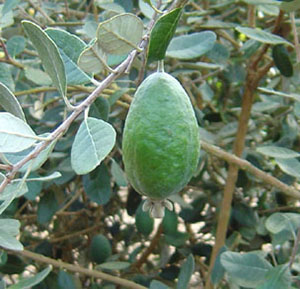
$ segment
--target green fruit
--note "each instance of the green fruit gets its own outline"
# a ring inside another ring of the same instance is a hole
[[[177,215],[174,211],[166,210],[165,213],[165,215],[162,222],[163,230],[164,233],[167,234],[175,234],[177,231],[178,223],[178,219]]]
[[[143,201],[138,208],[136,212],[135,219],[135,221],[138,232],[146,236],[150,235],[153,230],[154,226],[154,222],[152,218],[150,217],[148,212],[143,211],[142,207],[143,205]]]
[[[111,256],[112,252],[111,245],[109,241],[106,237],[101,234],[97,234],[99,235],[95,235],[92,239],[90,247],[90,254],[91,260],[97,263],[98,264],[100,264],[104,262]]]
[[[280,44],[279,45],[275,45],[272,50],[272,56],[275,64],[278,69],[283,76],[288,77],[292,77],[293,75],[293,66],[288,54],[287,50],[284,45]]]
[[[128,179],[131,184],[139,193],[148,197],[154,202],[161,201],[173,194],[179,192],[188,183],[196,169],[199,157],[200,149],[200,143],[198,126],[192,105],[186,92],[177,80],[169,74],[162,72],[155,72],[144,80],[137,90],[127,116],[125,123],[123,138],[123,158],[125,169]]]

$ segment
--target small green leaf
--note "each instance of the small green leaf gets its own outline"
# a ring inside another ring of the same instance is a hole
[[[54,192],[52,191],[50,191],[48,192],[42,196],[38,205],[37,216],[37,220],[39,224],[43,224],[48,223],[59,208],[59,205]]]
[[[299,157],[300,155],[299,153],[294,151],[287,148],[275,146],[262,146],[264,147],[259,147],[255,150],[262,154],[270,157],[277,158],[289,159],[292,158]]]
[[[113,17],[108,20],[103,22],[99,24],[97,31],[97,39],[98,43],[107,53],[114,54],[122,54],[129,53],[131,50],[136,49],[139,43],[142,39],[143,33],[143,22],[136,16],[133,14],[125,13]]]
[[[227,251],[227,247],[225,246],[223,246],[219,251],[217,256],[215,262],[211,275],[211,280],[214,285],[218,284],[223,278],[225,273],[225,270],[221,263],[221,257],[222,253],[226,252]]]
[[[68,288],[69,289],[76,289],[76,287],[73,276],[67,272],[60,270],[58,274],[58,288],[56,289],[64,289]]]
[[[195,263],[194,258],[192,254],[190,254],[187,259],[185,263],[182,265],[178,278],[178,282],[176,288],[177,289],[185,289],[189,288],[189,284],[191,277],[194,272],[195,267]]]
[[[4,110],[10,113],[19,118],[25,122],[26,122],[25,116],[21,106],[17,99],[14,95],[9,89],[9,88],[2,83],[0,81],[0,104]]]
[[[272,233],[275,234],[280,233],[280,232],[285,230],[294,231],[299,227],[300,227],[300,214],[294,213],[274,213],[267,219],[265,225],[267,230]]]
[[[51,85],[52,83],[52,81],[48,74],[43,71],[40,69],[38,69],[30,67],[26,67],[25,70],[25,75],[27,79],[38,85]]]
[[[300,163],[297,159],[291,158],[290,159],[276,158],[275,160],[277,164],[283,172],[289,175],[293,176],[297,178],[300,178]]]
[[[106,121],[108,120],[110,110],[110,106],[109,102],[106,98],[102,97],[98,97],[93,103],[90,107],[89,114],[90,117],[94,117]]]
[[[169,287],[163,283],[159,281],[155,280],[153,280],[150,284],[150,285],[149,289],[169,289]]]
[[[42,271],[36,274],[35,276],[27,278],[24,279],[19,281],[18,283],[8,287],[7,289],[29,289],[38,284],[46,278],[51,271],[52,270],[52,266],[48,266]]]
[[[90,117],[88,117],[81,125],[75,137],[71,152],[71,163],[74,170],[77,174],[86,174],[96,168],[101,162],[109,153],[112,149],[115,143],[116,133],[113,127],[108,123],[98,119]]]
[[[110,199],[112,191],[111,192],[111,187],[110,176],[106,166],[103,162],[98,168],[89,174],[83,176],[83,185],[87,195],[91,201],[95,202],[100,205],[105,205]]]
[[[83,50],[86,48],[86,44],[79,38],[75,35],[63,30],[51,28],[44,30],[56,44],[58,48],[65,66],[66,75],[67,79],[67,83],[70,85],[75,85],[84,84],[90,82],[90,77],[77,66],[78,59]]]
[[[35,171],[39,169],[46,161],[49,157],[54,148],[55,147],[56,141],[54,141],[50,144],[43,150],[41,152],[37,157],[30,161],[25,164],[20,170],[20,172],[26,172],[26,171],[30,165],[30,171]],[[24,158],[34,150],[34,146],[26,149],[19,152],[11,153],[5,153],[5,157],[7,161],[8,160],[10,164],[14,165],[20,161]],[[49,135],[48,133],[43,135],[41,135],[45,137]]]
[[[19,234],[20,223],[18,220],[12,219],[0,219],[0,246],[7,249],[14,250],[23,250],[23,245],[14,237]]]
[[[41,59],[43,65],[46,71],[49,75],[53,83],[56,87],[62,96],[65,97],[66,93],[66,77],[64,64],[60,55],[57,47],[53,40],[37,25],[32,22],[28,21],[22,21],[22,24],[27,35],[35,47]]]
[[[284,288],[289,289],[291,285],[292,281],[292,277],[291,273],[287,264],[283,265],[280,265],[273,268],[267,273],[264,283],[257,288],[258,289],[282,289]]]
[[[5,14],[9,12],[17,6],[20,2],[20,0],[5,0],[4,7],[3,5],[2,12],[2,16],[6,15]]]
[[[174,34],[179,20],[181,15],[181,8],[177,8],[166,14],[160,17],[154,26],[151,32],[150,37],[148,51],[148,62],[150,62],[164,59],[167,49],[172,38]]]
[[[112,159],[111,169],[111,173],[114,179],[118,185],[118,186],[122,186],[126,187],[128,184],[127,180],[126,179],[125,174],[124,172],[116,161]]]
[[[11,68],[8,64],[4,63],[0,63],[0,81],[5,85],[12,91],[16,90],[15,89],[15,85],[13,77],[12,78]]]
[[[24,37],[22,36],[14,35],[16,36],[13,36],[7,41],[6,46],[8,52],[10,56],[14,58],[14,57],[23,52],[26,46],[26,41]]]
[[[292,44],[283,38],[279,36],[266,31],[260,30],[256,28],[241,27],[239,26],[235,29],[239,32],[244,34],[251,39],[264,43],[273,44],[285,44],[290,46],[294,46]]]
[[[198,58],[199,57],[206,53],[213,48],[216,40],[216,34],[211,31],[205,31],[201,32],[198,32],[186,35],[179,36],[174,38],[171,42],[167,51],[166,55],[170,57],[187,60],[188,59]]]
[[[271,264],[257,254],[253,253],[248,253],[240,254],[242,253],[230,252],[228,251],[221,254],[221,263],[226,271],[230,276],[234,278],[235,282],[240,286],[246,287],[255,288],[261,284],[265,279],[266,273],[272,268]]]
[[[127,262],[119,261],[115,261],[113,262],[106,262],[98,265],[97,268],[99,268],[103,270],[123,270],[128,268],[129,266],[130,268],[131,263]]]
[[[33,145],[36,141],[36,136],[32,129],[27,124],[17,117],[9,113],[2,112],[4,113],[0,113],[0,152],[4,153],[7,152],[18,152],[28,148]]]
[[[63,175],[59,172],[56,171],[51,174],[47,176],[34,178],[28,178],[27,177],[26,182],[40,182],[49,181],[60,177]]]
[[[84,50],[82,52],[79,57],[78,62],[78,66],[83,70],[88,73],[100,73],[106,66],[106,60],[107,56],[105,53],[98,44],[96,41],[92,46],[88,47]]]

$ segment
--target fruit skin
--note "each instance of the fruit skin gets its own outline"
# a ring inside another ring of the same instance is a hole
[[[126,173],[129,181],[135,190],[155,201],[164,199],[171,195],[180,191],[190,180],[197,166],[200,152],[200,142],[198,126],[192,105],[188,96],[182,86],[175,78],[168,74],[163,72],[155,72],[144,80],[137,90],[127,116],[124,129],[123,138],[123,159]]]
[[[90,247],[90,256],[92,260],[98,264],[100,264],[104,262],[111,256],[112,252],[111,245],[109,241],[104,235],[100,234],[96,235],[92,238],[92,239]]]

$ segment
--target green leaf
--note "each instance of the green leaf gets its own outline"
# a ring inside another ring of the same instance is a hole
[[[176,288],[177,289],[185,289],[189,288],[189,282],[193,273],[195,268],[195,264],[193,255],[191,254],[190,254],[187,259],[185,263],[182,265],[178,278],[178,282]]]
[[[255,150],[262,154],[270,157],[277,158],[289,159],[292,158],[299,157],[300,155],[299,153],[294,151],[287,148],[275,146],[262,146],[264,147],[259,147]]]
[[[5,63],[0,63],[0,82],[1,82],[5,85],[12,91],[16,90],[15,89],[15,86],[14,81],[12,77],[11,69],[9,65]]]
[[[296,159],[293,158],[289,159],[276,158],[275,160],[277,164],[283,172],[289,175],[293,176],[297,178],[300,178],[300,162]]]
[[[179,36],[174,38],[171,42],[166,54],[169,58],[170,57],[187,60],[199,57],[206,53],[213,48],[216,40],[216,34],[211,31],[204,31],[202,32],[198,32],[186,35]]]
[[[300,214],[294,213],[275,213],[268,217],[268,218],[265,223],[266,229],[270,232],[274,234],[280,233],[280,232],[285,230],[294,231],[299,227],[300,227]]]
[[[14,95],[9,89],[9,88],[2,83],[0,81],[0,104],[4,110],[10,113],[19,118],[25,122],[26,122],[25,116],[21,106],[17,99]]]
[[[125,13],[113,17],[108,20],[103,22],[99,24],[97,31],[97,37],[98,45],[104,50],[108,53],[113,54],[123,54],[128,53],[132,50],[137,48],[138,45],[142,39],[143,35],[143,22],[136,16],[133,14]]]
[[[169,287],[163,283],[159,281],[155,280],[153,280],[150,284],[150,285],[149,289],[169,289]]]
[[[23,245],[13,236],[9,235],[6,231],[1,228],[0,231],[0,246],[6,249],[13,250],[22,251],[23,249]]]
[[[123,270],[128,268],[129,266],[130,268],[131,263],[127,262],[119,261],[116,261],[112,262],[106,262],[98,265],[97,268],[104,270]]]
[[[227,247],[225,246],[223,246],[219,251],[217,256],[215,262],[211,275],[211,282],[215,285],[219,283],[223,278],[225,273],[225,270],[221,263],[221,257],[222,253],[226,252],[227,251]]]
[[[175,233],[165,235],[165,239],[166,243],[167,243],[173,246],[178,247],[183,246],[188,239],[189,238],[189,234],[185,232],[180,232],[178,231]]]
[[[92,46],[88,47],[84,50],[82,52],[79,57],[78,62],[78,66],[83,70],[88,73],[100,73],[106,66],[106,60],[107,56],[105,53],[98,44],[96,41]]]
[[[221,254],[221,263],[226,271],[230,276],[234,278],[235,282],[240,286],[252,288],[255,288],[261,284],[265,279],[266,273],[272,268],[271,264],[257,254],[253,253],[246,253],[242,254],[228,251]]]
[[[164,59],[167,49],[172,38],[174,34],[179,20],[181,15],[181,8],[177,8],[166,14],[160,17],[154,26],[151,32],[150,37],[148,51],[148,62],[150,62]]]
[[[44,30],[56,44],[58,48],[64,63],[66,72],[67,82],[70,85],[75,85],[84,84],[90,82],[90,77],[78,67],[77,63],[79,57],[82,52],[86,47],[86,44],[79,38],[75,35],[63,30],[51,28]]]
[[[56,171],[51,174],[47,176],[32,178],[28,178],[27,177],[26,182],[40,182],[49,181],[60,177],[63,175],[59,172]]]
[[[6,15],[5,14],[9,12],[17,6],[20,2],[20,0],[5,0],[4,7],[3,5],[2,12],[2,16]]]
[[[292,44],[283,38],[279,36],[266,31],[260,30],[256,28],[241,27],[239,26],[235,29],[239,32],[245,34],[248,38],[253,39],[260,42],[264,43],[273,44],[285,44],[290,46],[294,46]]]
[[[48,74],[43,71],[40,69],[38,69],[30,67],[26,67],[25,70],[25,75],[27,79],[38,85],[51,85],[52,83],[52,81]]]
[[[116,133],[113,127],[108,123],[98,119],[90,117],[83,121],[75,137],[71,152],[71,161],[72,167],[77,174],[86,174],[96,168],[101,162],[111,151],[115,143],[116,137]]]
[[[44,224],[48,223],[59,208],[59,204],[58,203],[54,192],[53,191],[49,191],[42,196],[38,205],[37,216],[37,220],[39,224]]]
[[[90,117],[92,117],[104,120],[105,121],[107,121],[109,116],[110,109],[110,105],[108,100],[105,98],[100,96],[100,97],[97,98],[90,107],[89,114]]]
[[[23,245],[14,237],[19,234],[20,223],[18,220],[12,219],[0,219],[0,246],[7,249],[14,250],[23,250]]]
[[[300,2],[297,0],[293,0],[295,1],[284,1],[284,3],[282,3],[281,2],[280,9],[285,11],[288,12],[296,11],[296,10],[300,9]]]
[[[111,189],[110,176],[108,171],[107,168],[103,162],[96,170],[87,175],[83,176],[83,185],[88,197],[89,197],[91,201],[95,202],[100,205],[105,205],[110,200],[111,194]]]
[[[25,278],[24,279],[19,281],[18,283],[8,287],[7,289],[29,289],[38,284],[46,278],[51,271],[52,270],[52,266],[48,266],[42,271],[38,273],[34,276],[33,277]]]
[[[4,11],[5,13],[2,12],[4,7],[4,5],[0,5],[0,28],[3,28],[11,26],[14,23],[13,12],[12,10],[8,11]],[[7,2],[11,1],[12,0],[8,0]]]
[[[127,180],[126,179],[125,174],[117,162],[113,159],[112,160],[111,169],[111,173],[114,179],[118,185],[118,186],[122,186],[126,187],[128,184]]]
[[[47,160],[55,147],[56,141],[54,141],[50,144],[43,150],[41,152],[37,157],[30,161],[25,164],[19,171],[22,172],[26,172],[26,171],[30,165],[30,171],[35,171],[39,169]],[[34,146],[16,153],[5,153],[5,157],[9,162],[10,164],[14,165],[20,161],[24,158],[34,150]],[[48,133],[43,135],[41,135],[45,137],[49,135]]]
[[[22,52],[23,52],[26,46],[26,41],[24,37],[16,35],[17,36],[13,36],[7,41],[6,46],[8,52],[10,56],[14,58],[16,56]]]
[[[12,201],[15,197],[19,197],[27,193],[28,191],[28,189],[25,183],[22,186],[22,181],[19,179],[15,179],[17,180],[13,180],[9,185],[8,184],[2,193],[0,195],[0,201],[4,201],[9,199],[12,197],[13,197]],[[0,182],[1,180],[3,178],[0,178]]]
[[[73,276],[67,272],[60,270],[58,274],[58,289],[67,289],[65,288],[72,289],[76,289],[76,287]]]
[[[7,152],[18,152],[28,148],[33,145],[36,141],[36,136],[32,129],[24,122],[20,119],[9,113],[2,112],[0,115],[0,152],[4,153]]]
[[[57,47],[53,40],[37,25],[29,21],[22,21],[22,24],[27,35],[35,47],[41,59],[43,65],[46,71],[49,75],[53,83],[56,87],[62,96],[65,97],[66,93],[66,77],[64,64],[60,55]]]
[[[292,277],[291,273],[287,264],[283,265],[281,265],[277,266],[269,271],[266,276],[265,282],[256,289],[280,289],[284,288],[289,289],[291,285],[292,281]]]

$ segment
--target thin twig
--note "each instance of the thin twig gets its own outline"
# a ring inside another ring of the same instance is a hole
[[[63,268],[71,272],[77,273],[107,281],[116,284],[118,284],[126,288],[133,289],[147,289],[146,287],[125,279],[104,273],[98,270],[94,270],[85,268],[78,265],[75,265],[61,261],[56,260],[27,250],[21,251],[11,251],[13,254],[26,257],[36,261],[51,265],[58,268]]]
[[[295,19],[295,12],[293,11],[294,12],[290,12],[290,16],[292,28],[294,39],[295,48],[297,60],[297,63],[300,63],[300,50],[299,39],[298,35],[297,30]]]
[[[202,141],[201,144],[202,149],[215,156],[226,161],[226,162],[234,164],[241,169],[247,171],[263,181],[268,184],[279,189],[280,191],[289,196],[300,200],[300,192],[294,188],[285,184],[276,178],[259,169],[246,160],[240,158],[223,150],[218,147]]]
[[[12,165],[8,165],[0,164],[0,170],[2,170],[11,171],[12,169]]]
[[[297,255],[298,247],[299,249],[300,237],[300,228],[298,228],[298,231],[296,239],[294,240],[294,244],[291,256],[289,263],[289,265],[288,265],[291,270],[291,268],[293,263],[294,263],[296,255]]]

